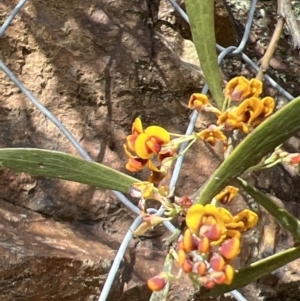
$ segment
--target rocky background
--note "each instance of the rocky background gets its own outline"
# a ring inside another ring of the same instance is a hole
[[[188,26],[165,0],[131,0],[81,1],[29,0],[0,39],[0,57],[4,62],[47,108],[51,110],[95,160],[124,172],[126,159],[122,145],[135,117],[140,115],[145,125],[160,124],[172,132],[184,133],[189,120],[190,111],[185,106],[191,93],[202,90],[204,80]],[[97,300],[117,250],[135,216],[118,201],[110,192],[71,182],[35,177],[2,169],[0,173],[0,260],[0,300]],[[77,155],[76,151],[58,130],[18,89],[4,74],[0,71],[0,147],[35,147],[61,151]],[[169,235],[163,227],[158,227],[143,237],[132,241],[114,283],[109,300],[149,300],[151,292],[145,287],[145,281],[160,271],[167,250],[161,241]],[[255,207],[261,216],[260,225],[245,240],[240,264],[248,263],[293,245],[293,241],[265,211]],[[208,178],[222,160],[221,151],[199,142],[186,157],[176,192],[178,194],[191,194]],[[276,273],[240,290],[250,300],[282,300],[287,292],[299,294],[299,273],[296,261]],[[257,173],[248,180],[272,195],[281,204],[298,213],[299,180],[295,172],[279,167],[269,172]],[[295,96],[300,94],[297,73],[299,62],[287,32],[280,44],[271,73]],[[269,19],[260,26],[261,17],[258,13],[246,52],[255,60],[260,58],[275,23],[276,7],[269,1],[260,1],[258,12],[264,9]],[[237,44],[240,32],[229,17],[222,1],[216,1],[216,29],[219,43],[225,46]],[[225,59],[222,66],[224,82],[239,73],[250,77],[252,72],[236,58]],[[173,284],[169,300],[198,300],[188,280],[184,280]],[[240,7],[233,1],[227,1],[242,27],[245,22],[249,1]],[[2,0],[0,4],[0,24],[4,22],[18,1],[14,0]],[[196,123],[199,130],[214,121],[205,116]],[[296,136],[285,146],[297,151],[298,141]],[[245,206],[245,201],[242,196],[233,207],[233,211]],[[285,99],[269,88],[268,92],[284,103]],[[228,296],[222,296],[222,300],[233,300]],[[142,172],[137,178],[146,178]]]

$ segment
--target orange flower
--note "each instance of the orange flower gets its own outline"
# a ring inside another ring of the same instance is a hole
[[[233,222],[240,226],[235,227],[231,226],[231,228],[233,228],[239,231],[239,232],[243,232],[253,228],[254,227],[255,227],[258,221],[258,217],[256,213],[248,209],[244,209],[233,217]]]
[[[273,98],[268,96],[262,99],[261,102],[263,105],[263,110],[261,114],[254,120],[253,125],[255,127],[259,125],[261,123],[266,119],[266,117],[270,116],[273,112],[275,107],[275,102]]]
[[[224,151],[227,149],[228,145],[227,141],[227,137],[222,133],[222,131],[218,129],[219,128],[213,125],[212,125],[208,128],[206,129],[201,131],[198,135],[200,138],[201,139],[209,143],[210,145],[215,146],[217,140],[223,141],[222,142],[224,146]]]
[[[188,107],[191,109],[195,109],[199,112],[203,111],[205,108],[206,107],[211,106],[211,105],[207,96],[208,95],[203,94],[196,93],[192,94],[190,98],[188,103]]]
[[[201,238],[198,244],[198,251],[202,254],[206,254],[210,252],[211,251],[211,247],[210,240],[205,236]]]
[[[203,276],[206,274],[207,274],[207,267],[205,262],[201,261],[200,262],[196,262],[196,264],[194,266],[195,271],[200,275]]]
[[[258,97],[262,92],[262,82],[254,78],[249,81],[249,80],[242,76],[238,77],[236,77],[230,80],[227,84],[225,88],[225,96],[233,101],[242,101],[247,98],[252,97]]]
[[[193,269],[193,263],[190,259],[190,258],[183,249],[179,249],[178,252],[178,262],[180,266],[185,273],[191,273]]]
[[[236,195],[239,189],[233,186],[226,186],[225,189],[224,189],[217,195],[215,197],[216,200],[223,204],[227,204],[231,202]]]
[[[255,119],[259,117],[263,113],[264,109],[264,107],[263,103],[259,99],[255,97],[251,97],[243,101],[238,107],[235,112],[236,116],[243,122],[247,124],[251,125]]]
[[[218,118],[217,124],[220,126],[224,126],[226,130],[231,130],[238,129],[247,134],[249,131],[249,126],[255,127],[265,120],[266,117],[272,114],[274,109],[275,105],[274,99],[270,97],[266,97],[261,100],[258,98],[253,96],[244,100],[238,107],[232,107],[226,111],[221,114]]]
[[[131,196],[138,198],[148,199],[154,197],[154,189],[153,191],[154,186],[153,183],[152,183],[145,181],[144,182],[140,182],[134,183],[130,186],[130,192]]]
[[[269,97],[266,97],[262,99],[261,98],[261,103],[262,101],[264,107],[263,114],[264,112],[264,117],[266,117],[272,114],[274,110],[275,106],[275,102],[273,98],[268,96]]]
[[[127,139],[127,145],[129,149],[133,152],[135,152],[135,142],[139,134],[143,133],[143,129],[141,120],[140,118],[136,118],[132,125],[132,134],[128,136],[127,135],[126,141]]]
[[[221,241],[226,237],[226,230],[225,226],[224,221],[217,208],[210,204],[204,206],[200,204],[195,204],[188,209],[186,216],[186,223],[191,232],[195,234],[201,238],[203,236],[208,238],[212,243],[217,244]]]
[[[236,114],[237,107],[233,107],[228,110],[222,113],[218,118],[217,125],[222,126],[224,126],[226,130],[233,130],[238,129],[242,131],[242,132],[246,134],[249,132],[249,128]]]
[[[166,130],[161,127],[157,126],[148,126],[143,132],[142,124],[140,118],[136,118],[133,124],[132,129],[132,134],[126,137],[127,142],[127,146],[129,150],[136,153],[139,158],[144,159],[148,159],[152,158],[154,154],[158,154],[160,151],[163,145],[167,144],[170,140],[170,135]]]
[[[153,161],[149,160],[148,165],[148,166],[151,171],[151,175],[148,177],[148,181],[152,183],[159,183],[167,174],[167,169],[165,169],[163,165],[161,166],[156,167],[152,162]]]
[[[127,156],[129,157],[128,162],[126,165],[126,169],[132,172],[137,172],[141,170],[146,167],[147,164],[149,160],[148,159],[144,159],[140,158],[137,156],[132,155],[128,150],[126,145],[124,145],[124,149]]]
[[[134,146],[136,155],[143,159],[151,159],[154,154],[158,154],[160,151],[163,145],[167,144],[170,140],[170,136],[168,132],[164,129],[162,127],[156,126],[151,126],[147,128],[146,128],[144,132],[144,133],[139,134],[135,141],[135,145]]]

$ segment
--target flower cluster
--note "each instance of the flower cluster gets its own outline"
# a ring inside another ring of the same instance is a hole
[[[126,144],[124,144],[125,153],[129,159],[125,168],[132,172],[137,172],[143,169],[147,166],[150,170],[151,174],[148,180],[153,183],[160,183],[165,176],[167,175],[175,159],[186,152],[192,144],[200,138],[200,133],[195,133],[188,135],[172,134],[175,138],[171,139],[171,134],[160,126],[150,126],[143,130],[142,123],[140,118],[136,118],[132,126],[132,131],[131,135],[128,135],[126,139]],[[182,152],[178,155],[176,152],[180,145],[185,142],[190,142]],[[210,136],[209,132],[205,134],[203,135]],[[226,138],[224,135],[224,147]],[[223,139],[220,136],[219,139]],[[211,143],[215,143],[212,140]]]
[[[240,253],[241,233],[250,229],[256,225],[258,218],[256,214],[250,210],[246,209],[234,216],[226,209],[209,204],[205,205],[195,204],[187,211],[186,222],[188,228],[184,232],[183,237],[178,244],[178,248],[177,252],[179,265],[185,273],[189,273],[191,278],[195,280],[200,284],[208,288],[212,288],[217,284],[229,284],[233,281],[234,269],[229,263]]]
[[[151,182],[159,182],[166,174],[168,165],[166,161],[175,154],[176,148],[166,147],[166,146],[170,141],[170,135],[164,128],[157,126],[150,126],[143,130],[142,122],[140,118],[136,118],[132,126],[132,135],[127,136],[126,143],[124,146],[125,152],[129,159],[126,167],[129,171],[136,172],[141,170],[147,166],[152,171]],[[155,155],[160,163],[158,167],[155,165],[152,160]]]
[[[184,232],[177,245],[177,249],[174,256],[183,272],[187,273],[195,286],[203,286],[210,289],[219,284],[231,284],[235,271],[231,263],[234,258],[240,253],[242,233],[251,229],[257,224],[258,216],[250,210],[246,209],[234,216],[225,208],[210,204],[205,205],[195,204],[188,209],[186,215],[186,222],[187,228]],[[174,276],[164,272],[148,280],[148,284],[149,288],[155,291],[161,290]],[[214,198],[214,201],[218,201],[224,204],[230,202],[236,194],[238,189],[232,186],[228,186]]]
[[[217,118],[217,125],[212,127],[212,126],[200,133],[200,138],[214,146],[215,140],[221,140],[226,147],[226,141],[222,130],[227,130],[231,131],[237,129],[247,134],[273,113],[275,106],[275,102],[273,98],[268,96],[261,99],[259,97],[262,92],[262,82],[256,79],[247,80],[244,76],[240,76],[229,81],[224,90],[225,98],[224,102],[225,106],[223,111],[221,111],[211,105],[207,96],[202,94],[193,94],[190,99],[188,105],[189,108],[198,110],[199,112],[204,111],[213,112]],[[231,102],[240,102],[238,106],[231,106]]]

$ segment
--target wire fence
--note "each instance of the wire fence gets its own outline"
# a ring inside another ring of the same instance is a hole
[[[127,232],[122,242],[116,255],[98,301],[105,301],[109,294],[111,287],[130,241],[133,237],[133,233],[141,223],[142,219],[139,215],[140,209],[136,206],[121,193],[117,191],[112,191],[115,195],[125,206],[138,215]],[[92,161],[92,159],[72,135],[56,117],[45,107],[38,100],[18,79],[0,59],[0,67],[3,71],[11,80],[42,113],[50,119],[67,138],[81,156],[83,158],[88,161]],[[241,55],[243,61],[257,71],[259,68],[243,51],[248,40],[256,6],[257,0],[252,0],[247,21],[242,39],[238,47],[232,46],[225,48],[217,44],[217,48],[220,53],[218,59],[219,65],[225,57],[229,55]],[[5,31],[27,0],[21,0],[13,10],[8,18],[0,28],[0,37],[2,37]],[[170,190],[175,188],[185,156],[180,156],[176,162],[170,184]],[[295,98],[266,74],[265,79],[284,96],[290,101]],[[190,135],[193,131],[198,115],[197,111],[194,111],[186,131],[186,135]],[[168,0],[184,20],[189,23],[188,17],[175,0]],[[248,301],[237,291],[235,290],[230,293],[237,301]],[[158,210],[151,208],[147,211],[152,214],[163,215],[164,210],[162,207]],[[171,222],[164,222],[164,224],[169,231],[174,232],[176,229]],[[208,87],[206,83],[201,93],[208,93]],[[182,145],[180,153],[186,146]]]

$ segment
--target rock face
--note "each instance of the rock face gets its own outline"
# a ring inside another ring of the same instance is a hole
[[[109,247],[105,238],[96,240],[94,235],[91,235],[86,227],[80,223],[72,225],[47,219],[38,214],[1,200],[0,202],[1,230],[0,240],[1,258],[0,265],[1,283],[0,300],[48,300],[52,299],[59,300],[94,300],[99,293],[115,255],[115,251]],[[112,289],[112,298],[120,297],[122,283],[119,273]]]
[[[187,25],[178,15],[166,0],[100,0],[78,1],[33,0],[27,2],[0,40],[0,57],[22,82],[41,102],[57,116],[87,151],[94,160],[123,171],[126,160],[123,149],[124,138],[130,132],[132,120],[140,115],[145,125],[158,124],[164,126],[171,132],[184,133],[189,120],[190,111],[185,107],[190,94],[201,90],[204,80]],[[117,250],[135,216],[116,199],[112,193],[77,183],[37,177],[2,169],[0,173],[0,246],[1,250],[0,267],[1,286],[0,300],[97,300]],[[37,109],[28,100],[4,74],[0,71],[0,147],[36,147],[76,154],[75,149],[51,122]],[[160,272],[167,250],[161,240],[169,235],[163,227],[157,227],[142,238],[132,240],[114,283],[108,300],[148,300],[151,293],[144,285],[147,278]],[[177,194],[192,194],[212,173],[222,160],[221,151],[199,142],[187,156],[176,190]],[[252,254],[259,251],[262,255],[278,250],[271,242],[254,245],[250,238],[245,243],[242,261],[253,262]],[[185,278],[174,284],[169,300],[188,300],[192,292],[190,282]],[[2,0],[0,4],[0,24],[4,22],[18,1],[14,0]],[[271,233],[278,230],[277,223],[269,217],[261,220],[257,237],[264,231]],[[217,1],[218,27],[228,23],[221,1]],[[215,120],[203,115],[195,127],[199,131]],[[248,300],[258,300],[255,286],[249,288]],[[143,172],[135,176],[145,179],[147,175]],[[243,199],[233,210],[245,205]],[[255,183],[259,186],[268,190],[269,186]],[[232,300],[229,296],[221,300]],[[229,25],[228,31],[234,33]]]
[[[193,43],[184,39],[171,26],[176,20],[169,14],[174,11],[167,2],[126,0],[108,1],[50,1],[28,1],[0,39],[0,57],[30,91],[49,109],[57,116],[94,159],[124,172],[126,159],[123,150],[123,140],[130,131],[132,119],[140,115],[146,124],[159,124],[179,133],[184,133],[189,117],[189,111],[181,104],[186,102],[191,92],[200,90],[203,80]],[[3,255],[0,260],[1,290],[1,300],[97,300],[115,254],[134,217],[110,192],[71,182],[40,178],[3,169],[0,173],[1,233],[0,246]],[[52,123],[37,109],[28,100],[4,74],[0,71],[0,147],[35,147],[61,151],[76,154],[74,148]],[[127,290],[121,300],[149,300],[150,292],[144,286],[146,279],[160,271],[166,251],[160,241],[166,230],[162,228],[149,233],[150,237],[155,236],[156,240],[133,241],[111,291],[110,300],[119,300],[124,286]],[[201,174],[197,179],[192,178],[189,169],[183,171],[182,181],[189,181],[188,186],[194,189],[205,180],[205,175],[217,166],[218,162],[210,164],[211,151],[206,148],[197,158]],[[18,1],[14,0],[5,0],[0,2],[0,24],[4,22]],[[190,291],[186,290],[177,296],[178,301],[186,299]],[[155,24],[159,19],[167,21],[156,29]],[[192,162],[194,158],[190,156],[185,161]]]

